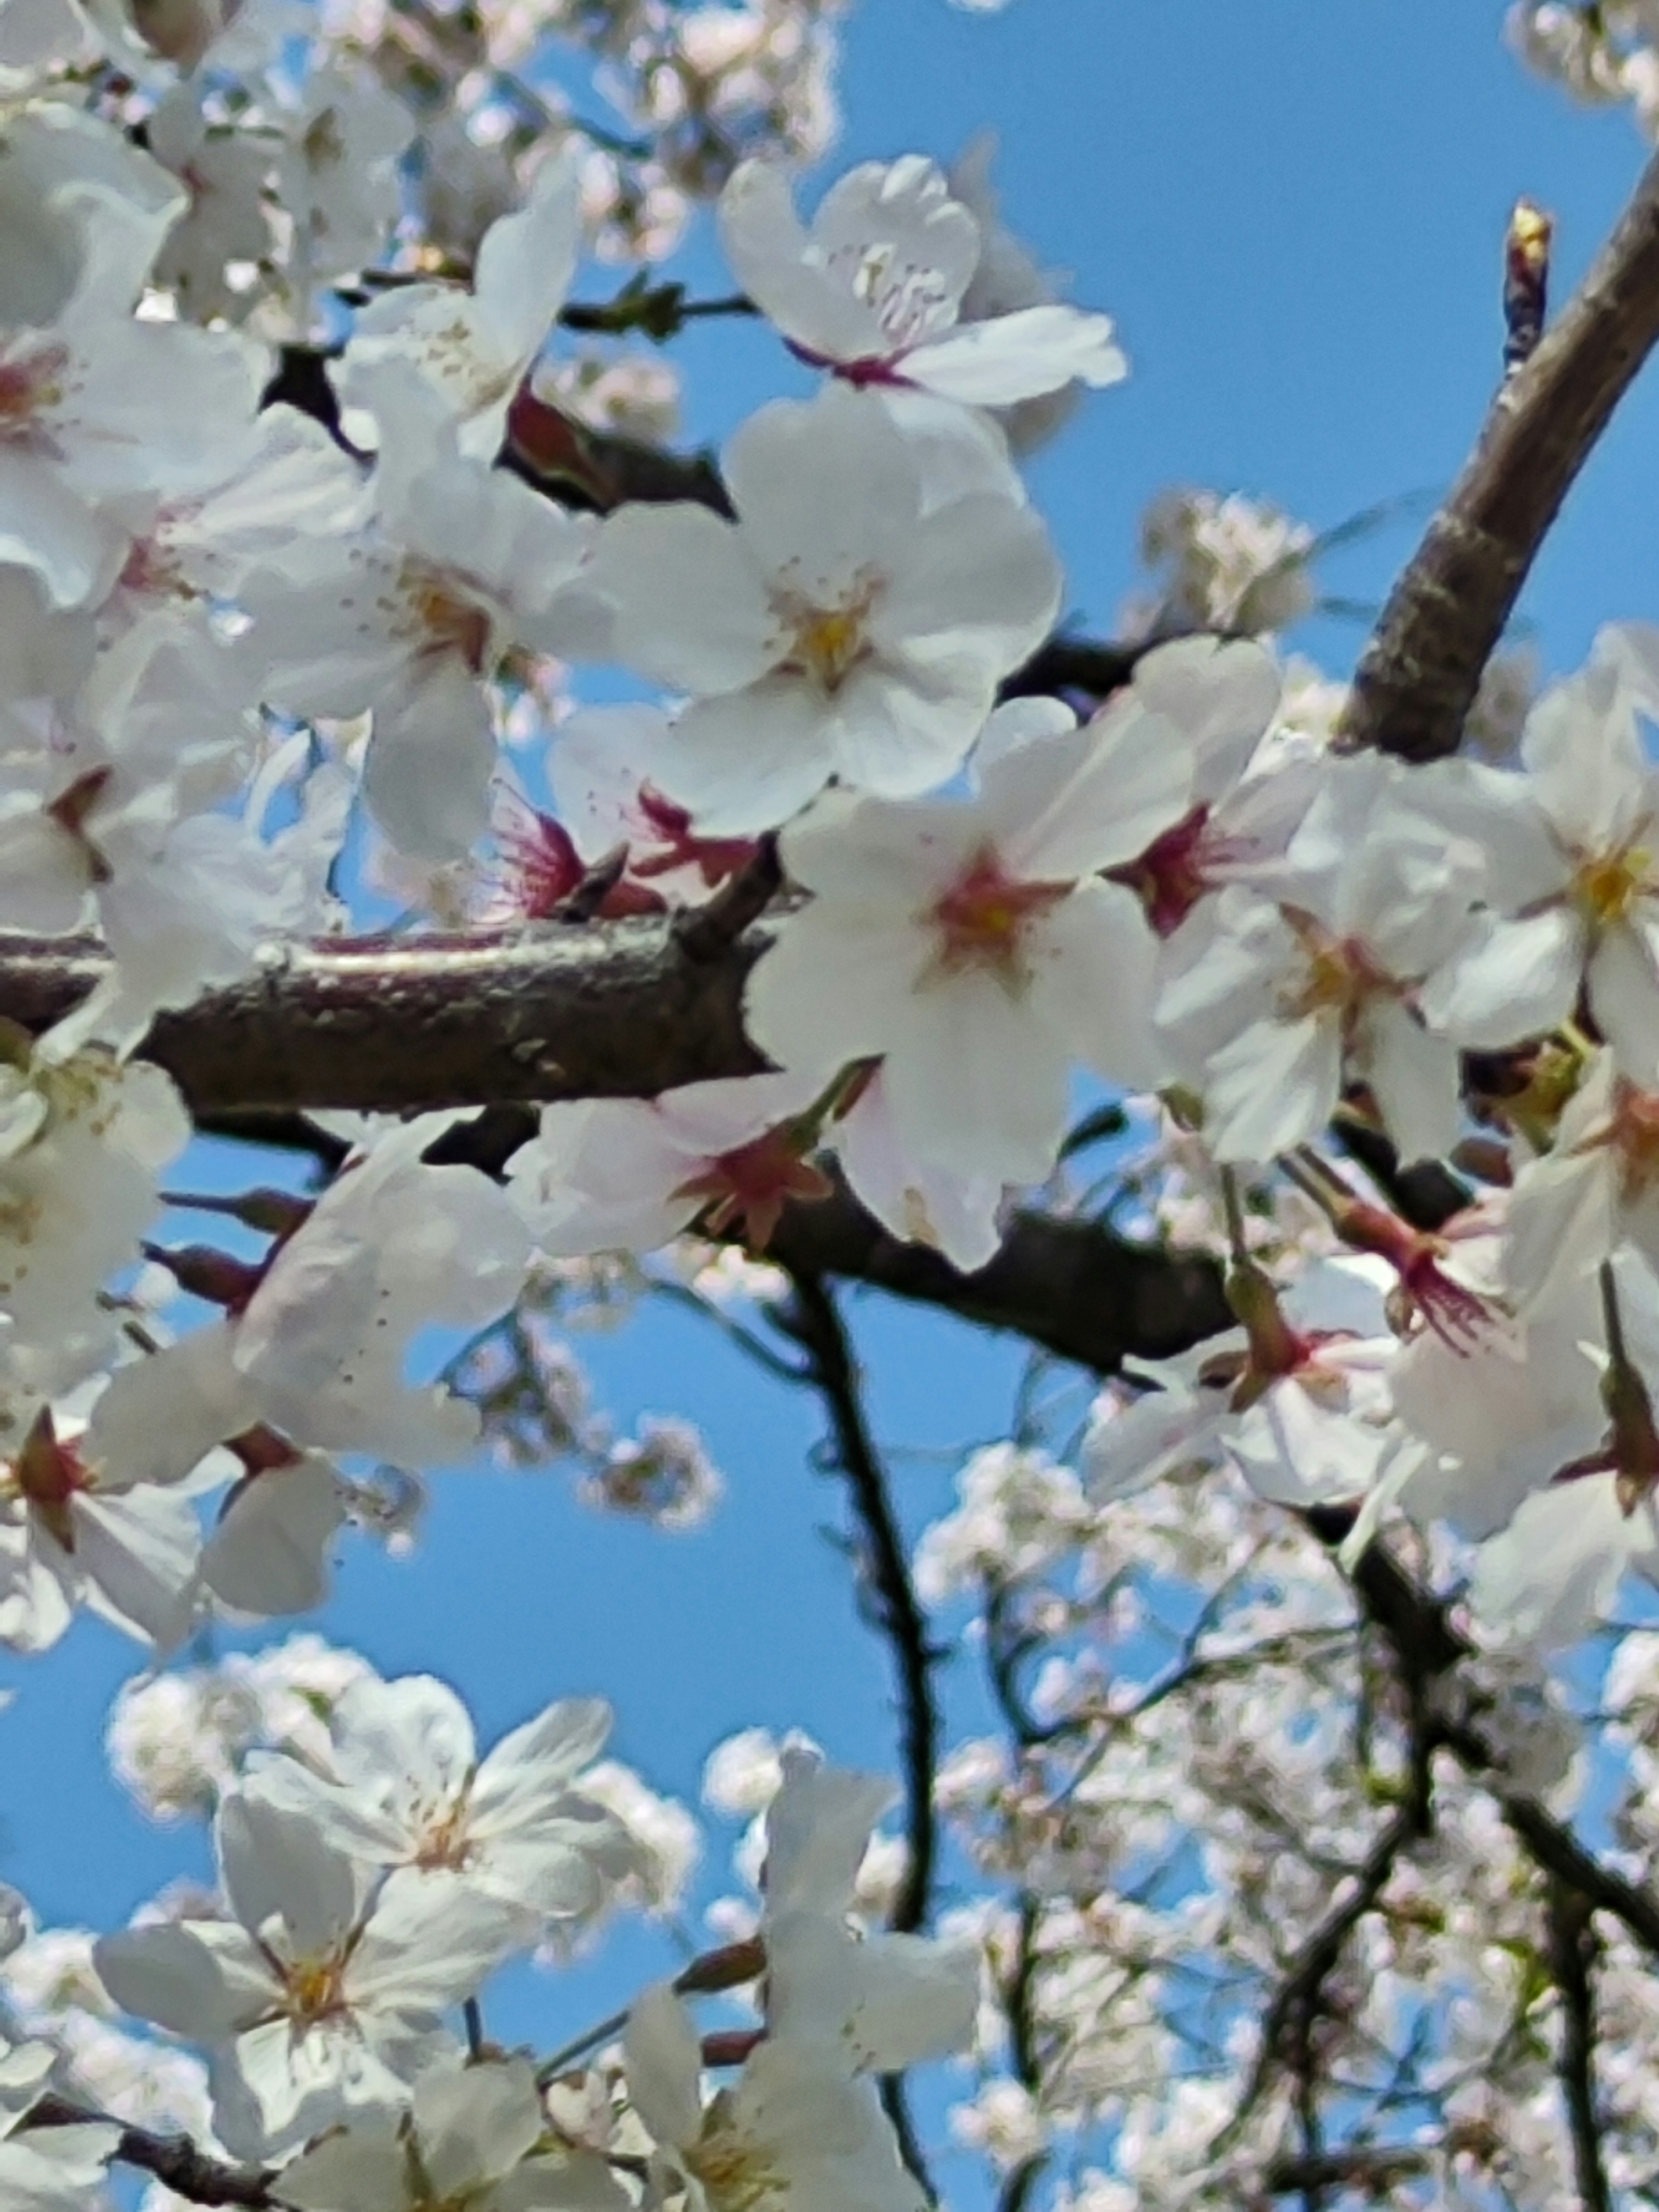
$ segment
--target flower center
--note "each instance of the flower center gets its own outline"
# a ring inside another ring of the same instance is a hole
[[[1304,964],[1300,978],[1287,985],[1280,998],[1281,1016],[1287,1021],[1334,1015],[1346,1025],[1370,995],[1393,988],[1389,980],[1376,969],[1361,944],[1332,938],[1310,915],[1285,908],[1284,915],[1303,949]]]
[[[51,1407],[42,1407],[9,1468],[0,1474],[0,1492],[8,1491],[27,1503],[35,1516],[65,1552],[73,1552],[75,1534],[70,1506],[75,1495],[93,1486],[90,1472],[74,1448],[58,1440]]]
[[[295,1961],[284,1969],[285,2010],[296,2025],[304,2027],[339,2014],[348,2009],[343,1990],[344,1960],[335,1951]]]
[[[422,653],[457,655],[473,675],[483,673],[490,641],[491,624],[488,613],[459,588],[452,574],[416,562],[406,562],[402,579],[404,597],[415,621]]]
[[[1643,848],[1632,846],[1617,852],[1597,856],[1583,863],[1577,871],[1573,887],[1577,903],[1590,922],[1605,927],[1626,921],[1637,901],[1651,889],[1653,854]]]
[[[434,1815],[425,1826],[412,1863],[425,1871],[445,1868],[459,1869],[465,1864],[471,1847],[468,1828],[469,1808],[465,1791],[461,1796]]]
[[[926,918],[936,938],[936,970],[946,974],[986,970],[1015,990],[1030,981],[1026,957],[1032,924],[1068,895],[1070,885],[1020,881],[1007,875],[994,848],[981,848],[932,907]]]
[[[802,623],[796,633],[793,658],[828,692],[835,692],[864,653],[863,611],[854,607],[817,613]]]
[[[33,442],[36,428],[34,418],[42,410],[60,404],[64,396],[64,374],[70,362],[67,349],[46,345],[36,351],[9,361],[0,361],[0,442]]]
[[[801,1156],[800,1137],[784,1126],[720,1155],[678,1187],[673,1196],[708,1201],[709,1207],[702,1224],[709,1235],[720,1237],[736,1221],[744,1223],[746,1243],[756,1251],[764,1250],[787,1202],[792,1199],[810,1202],[830,1196],[833,1187],[825,1174]]]
[[[703,2139],[684,2153],[685,2165],[705,2191],[715,2212],[751,2212],[772,2196],[785,2196],[787,2179],[775,2155],[764,2148],[748,2140],[717,2119],[705,2130]]]

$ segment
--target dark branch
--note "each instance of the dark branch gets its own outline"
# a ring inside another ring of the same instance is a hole
[[[1659,337],[1659,157],[1645,171],[1625,213],[1566,309],[1529,359],[1498,392],[1473,454],[1393,591],[1357,671],[1340,735],[1350,747],[1375,746],[1418,763],[1454,753],[1486,663],[1498,641],[1531,564],[1577,473]]]
[[[204,2154],[187,2137],[163,2135],[137,2127],[123,2126],[112,2160],[146,2172],[182,2197],[201,2205],[250,2208],[252,2212],[270,2212],[279,2203],[270,2189],[274,2176],[269,2172],[234,2166]],[[81,2108],[62,2098],[49,2095],[31,2109],[27,2126],[61,2126],[104,2121],[106,2116]]]
[[[1556,2062],[1573,2150],[1574,2166],[1582,2212],[1611,2212],[1612,2198],[1601,2158],[1595,2085],[1595,2008],[1592,1974],[1598,1948],[1589,1907],[1582,1894],[1559,1881],[1551,1881],[1547,1906],[1549,1960],[1561,2002],[1560,2043]]]
[[[1364,1859],[1345,1881],[1340,1895],[1298,1949],[1266,2012],[1255,2065],[1225,2136],[1233,2135],[1262,2096],[1277,2066],[1289,2061],[1306,2081],[1310,2078],[1312,2033],[1322,2006],[1324,1989],[1353,1929],[1376,1905],[1401,1856],[1417,1832],[1414,1817],[1408,1808],[1395,1814],[1378,1833]]]
[[[257,976],[159,1018],[143,1051],[172,1073],[197,1115],[331,1107],[400,1113],[446,1105],[622,1095],[647,1096],[693,1080],[753,1073],[765,1064],[742,1033],[744,979],[767,942],[759,927],[714,945],[714,957],[665,919],[652,917],[562,927],[554,923],[510,934],[321,940],[293,947]],[[105,972],[107,963],[92,941],[0,936],[0,1013],[39,1033],[72,1010]]]
[[[805,1273],[792,1274],[793,1297],[774,1316],[777,1325],[803,1350],[810,1364],[810,1380],[821,1396],[831,1430],[826,1458],[845,1478],[859,1535],[859,1563],[871,1618],[887,1642],[897,1680],[901,1719],[901,1757],[904,1779],[907,1867],[889,1918],[898,1933],[922,1928],[928,1916],[937,1847],[933,1795],[941,1724],[930,1680],[933,1664],[927,1621],[911,1580],[904,1544],[892,1507],[885,1474],[866,1419],[852,1346],[831,1293],[819,1277]]]
[[[819,1277],[794,1275],[791,1299],[773,1316],[777,1325],[802,1348],[830,1425],[825,1459],[845,1477],[859,1536],[858,1557],[864,1608],[889,1645],[899,1693],[901,1762],[904,1778],[906,1869],[888,1919],[892,1929],[907,1934],[924,1927],[928,1916],[938,1848],[933,1797],[942,1724],[930,1680],[933,1662],[925,1616],[915,1594],[883,1466],[866,1420],[852,1346],[831,1294]],[[888,2075],[881,2081],[881,2098],[907,2166],[933,2203],[937,2197],[908,2106],[901,2075]]]

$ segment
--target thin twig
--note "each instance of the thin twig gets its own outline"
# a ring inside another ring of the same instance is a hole
[[[928,1915],[938,1848],[933,1798],[942,1723],[930,1680],[933,1660],[925,1615],[916,1596],[882,1464],[866,1419],[853,1348],[831,1293],[818,1276],[792,1275],[792,1299],[775,1316],[777,1324],[805,1352],[830,1422],[829,1459],[845,1478],[859,1533],[864,1598],[873,1622],[886,1639],[897,1677],[905,1809],[906,1867],[888,1919],[896,1932],[912,1932],[924,1926]],[[905,2164],[933,2201],[936,2195],[905,2100],[902,2075],[889,2075],[881,2081],[882,2101],[896,2135]]]
[[[1397,1812],[1379,1832],[1363,1862],[1349,1875],[1340,1896],[1298,1949],[1268,2008],[1263,2022],[1256,2063],[1235,2112],[1214,2147],[1233,2141],[1268,2086],[1274,2067],[1287,2057],[1304,2051],[1322,2002],[1325,1984],[1338,1963],[1350,1934],[1376,1905],[1399,1858],[1416,1832],[1410,1811]]]
[[[1583,1894],[1557,1878],[1549,1881],[1547,1910],[1550,1967],[1561,2000],[1560,2040],[1556,2065],[1567,2118],[1582,2212],[1611,2212],[1612,2197],[1601,2156],[1595,2082],[1595,2004],[1592,1976],[1598,1949],[1591,1909]]]
[[[270,2171],[233,2165],[204,2153],[186,2136],[162,2134],[109,2120],[109,2116],[79,2106],[67,2100],[52,2094],[38,2101],[27,2118],[26,2127],[49,2127],[100,2123],[118,2125],[121,2130],[111,2160],[144,2172],[180,2196],[202,2205],[248,2208],[250,2212],[267,2212],[279,2202],[271,2191],[275,2175]]]
[[[894,1930],[910,1933],[924,1925],[929,1911],[937,1844],[933,1796],[941,1726],[930,1680],[933,1661],[925,1616],[915,1590],[881,1462],[866,1424],[851,1344],[830,1289],[815,1275],[792,1275],[793,1299],[778,1316],[779,1325],[805,1352],[830,1425],[832,1463],[845,1476],[860,1542],[860,1563],[873,1620],[888,1642],[897,1680],[901,1715],[901,1754],[904,1781],[907,1866],[889,1918]]]

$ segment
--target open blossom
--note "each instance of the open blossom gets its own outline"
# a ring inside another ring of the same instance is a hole
[[[557,1103],[543,1108],[538,1135],[508,1162],[509,1188],[542,1249],[555,1257],[579,1256],[605,1250],[653,1251],[705,1216],[714,1235],[738,1226],[754,1247],[762,1249],[788,1200],[824,1195],[830,1185],[805,1158],[811,1139],[793,1132],[788,1124],[811,1103],[818,1085],[811,1074],[724,1079],[682,1087],[649,1101],[596,1100]]]
[[[1297,1276],[1251,1331],[1224,1332],[1170,1362],[1130,1362],[1132,1376],[1157,1385],[1126,1402],[1114,1395],[1097,1401],[1085,1441],[1082,1462],[1092,1500],[1101,1503],[1124,1496],[1166,1474],[1230,1463],[1268,1502],[1301,1508],[1328,1500],[1358,1501],[1372,1490],[1389,1444],[1388,1379],[1400,1347],[1386,1317],[1384,1295],[1390,1271],[1374,1258],[1355,1256],[1320,1263]]]
[[[696,2027],[688,2009],[665,1984],[646,1991],[631,2009],[623,2045],[629,2099],[671,2172],[709,2212],[844,2212],[850,2203],[866,2212],[921,2212],[927,2199],[903,2163],[875,2088],[816,2044],[768,2039],[750,2055],[736,2083],[704,2105],[701,2091],[701,2052]]]
[[[478,1414],[458,1399],[409,1384],[403,1372],[410,1337],[434,1321],[473,1329],[498,1316],[517,1297],[528,1260],[528,1236],[512,1203],[477,1169],[426,1165],[421,1155],[458,1116],[436,1114],[392,1129],[343,1170],[302,1223],[240,1287],[236,1310],[171,1346],[120,1369],[106,1395],[106,1419],[119,1421],[131,1461],[152,1480],[177,1480],[213,1445],[264,1425],[294,1445],[330,1452],[364,1451],[416,1469],[460,1456],[477,1437]]]
[[[101,252],[92,243],[79,288],[44,325],[0,329],[0,557],[37,570],[57,605],[82,605],[106,590],[121,564],[121,533],[100,511],[100,501],[163,480],[181,492],[221,478],[254,416],[268,362],[263,349],[230,331],[210,331],[131,316],[106,283]],[[97,221],[97,200],[88,198],[89,219]]]
[[[1427,1027],[1418,1007],[1419,988],[1468,933],[1481,878],[1478,854],[1413,813],[1413,793],[1392,764],[1372,757],[1328,765],[1313,808],[1292,840],[1268,895],[1235,885],[1199,908],[1171,943],[1158,1007],[1158,1022],[1180,1067],[1205,1098],[1206,1140],[1222,1161],[1263,1160],[1320,1133],[1336,1106],[1345,1079],[1364,1080],[1406,1158],[1441,1154],[1456,1139],[1460,1117],[1456,1049]]]
[[[435,283],[397,288],[359,312],[341,364],[340,385],[346,404],[380,414],[379,374],[388,362],[411,363],[441,395],[456,420],[459,451],[488,463],[501,444],[509,404],[564,303],[581,242],[579,164],[573,151],[554,157],[539,170],[525,207],[492,223],[479,246],[471,289]]]
[[[10,1323],[13,1340],[46,1354],[67,1353],[76,1340],[107,1337],[111,1324],[94,1307],[94,1297],[112,1272],[133,1260],[155,1212],[161,1170],[181,1152],[190,1135],[188,1118],[173,1081],[159,1068],[143,1063],[118,1064],[105,1052],[82,1052],[59,1060],[15,1030],[0,1036],[0,1312]]]
[[[1056,702],[1017,702],[992,718],[975,796],[969,800],[892,803],[832,793],[783,836],[786,868],[813,899],[787,920],[751,975],[745,1002],[751,1036],[784,1068],[804,1071],[881,1056],[887,1103],[906,1152],[960,1174],[1028,1182],[1048,1173],[1065,1124],[1069,1068],[1079,1060],[1121,1084],[1152,1085],[1162,1071],[1149,1026],[1154,940],[1136,897],[1097,872],[1133,858],[1187,809],[1192,755],[1182,732],[1128,695],[1082,730]]]
[[[775,402],[745,423],[723,456],[736,522],[691,504],[625,507],[605,523],[589,581],[615,608],[615,652],[635,669],[690,694],[661,771],[668,794],[690,806],[702,835],[752,831],[787,821],[832,778],[890,799],[922,793],[960,767],[992,706],[997,682],[1041,642],[1060,604],[1060,574],[1041,525],[1025,507],[982,489],[932,502],[920,448],[876,399],[833,386],[806,404]]]
[[[849,1923],[854,1889],[877,1816],[892,1802],[893,1791],[880,1778],[834,1769],[803,1747],[788,1746],[781,1755],[781,1784],[765,1814],[766,1856],[761,1929],[768,1957],[764,2011],[769,2038],[818,2045],[857,2073],[892,2072],[966,2047],[972,2037],[979,1996],[980,1953],[976,1942],[904,1935],[858,1935]]]
[[[135,1481],[117,1437],[40,1405],[21,1437],[0,1449],[0,1641],[23,1651],[45,1650],[60,1638],[82,1602],[129,1632],[167,1649],[188,1629],[201,1538],[190,1500],[174,1491]]]
[[[743,287],[799,354],[857,383],[915,387],[955,401],[998,407],[1055,392],[1076,380],[1101,387],[1121,380],[1128,369],[1108,317],[1050,302],[1024,304],[974,320],[963,319],[963,301],[982,258],[981,228],[934,162],[911,155],[890,165],[866,163],[849,172],[827,194],[809,234],[795,213],[786,174],[772,162],[746,161],[733,173],[720,199],[718,219],[726,258]]]
[[[470,1717],[454,1692],[432,1677],[413,1676],[386,1682],[370,1678],[350,1686],[334,1706],[330,1753],[315,1764],[281,1753],[254,1753],[246,1765],[250,1789],[261,1802],[304,1818],[330,1843],[361,1863],[388,1870],[387,1899],[447,1870],[483,1893],[545,1918],[591,1914],[608,1880],[629,1872],[633,1854],[623,1824],[580,1790],[581,1774],[596,1759],[610,1729],[610,1711],[599,1699],[561,1700],[506,1736],[480,1761]]]
[[[14,2044],[0,2039],[0,2202],[21,2212],[82,2212],[96,2200],[105,2178],[105,2165],[116,2148],[120,2130],[112,2124],[90,2121],[64,2126],[27,2127],[29,2110],[53,2087],[59,2055],[48,2042]]]
[[[416,2081],[406,2117],[360,2119],[315,2145],[284,2167],[276,2185],[282,2204],[306,2212],[628,2212],[633,2201],[598,2157],[555,2147],[531,2064],[521,2057],[462,2068],[437,2068]]]
[[[523,1909],[486,1896],[452,1872],[377,1900],[368,1875],[303,1820],[239,1793],[223,1800],[215,1826],[228,1917],[143,1924],[100,1939],[94,1960],[108,1994],[128,2012],[206,2047],[217,2136],[239,2157],[270,2158],[356,2112],[396,2113],[406,2101],[409,2084],[433,2063],[459,2060],[460,2045],[443,2018],[531,1935]]]
[[[1520,749],[1522,775],[1447,763],[1423,787],[1413,802],[1453,834],[1479,840],[1489,882],[1477,927],[1429,981],[1421,1001],[1432,1024],[1461,1043],[1481,1048],[1505,1047],[1547,1032],[1571,1012],[1582,990],[1621,1072],[1641,1084],[1659,1072],[1659,781],[1644,755],[1637,715],[1659,714],[1659,640],[1640,625],[1602,630],[1586,667],[1544,694],[1527,717]]]
[[[580,570],[589,538],[581,523],[515,478],[461,451],[442,399],[405,360],[395,359],[368,374],[382,433],[370,514],[356,530],[320,546],[301,576],[268,562],[243,582],[242,598],[255,617],[270,703],[311,715],[349,716],[373,710],[374,727],[364,771],[364,796],[378,823],[402,853],[436,862],[463,859],[489,825],[490,776],[497,749],[486,684],[513,650],[553,652],[568,641],[565,589]]]
[[[1577,1090],[1563,1109],[1550,1150],[1519,1169],[1506,1212],[1505,1287],[1522,1307],[1542,1301],[1595,1270],[1626,1237],[1653,1266],[1659,1266],[1659,1093],[1639,1088],[1617,1073],[1611,1052],[1595,1054]]]

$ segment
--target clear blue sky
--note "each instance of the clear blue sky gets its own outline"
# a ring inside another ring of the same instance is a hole
[[[848,25],[843,161],[916,149],[949,156],[982,125],[1000,131],[1006,211],[1049,264],[1073,271],[1077,299],[1115,313],[1135,371],[1128,385],[1099,397],[1035,470],[1036,489],[1067,558],[1074,610],[1102,630],[1134,580],[1135,524],[1147,498],[1174,482],[1257,491],[1325,528],[1378,502],[1444,483],[1466,451],[1498,368],[1500,246],[1509,205],[1524,191],[1556,212],[1558,297],[1582,269],[1637,174],[1643,148],[1625,113],[1583,114],[1529,80],[1501,47],[1499,1],[1015,0],[995,17],[957,12],[944,0],[863,0]],[[710,1746],[740,1725],[805,1726],[842,1760],[893,1769],[885,1658],[858,1621],[843,1559],[824,1534],[846,1525],[839,1492],[807,1467],[817,1411],[757,1377],[693,1320],[657,1312],[625,1333],[584,1341],[599,1397],[625,1423],[642,1410],[683,1412],[701,1423],[730,1482],[725,1507],[704,1532],[675,1539],[598,1518],[574,1503],[564,1475],[441,1477],[422,1551],[402,1565],[349,1544],[337,1601],[316,1625],[391,1671],[436,1670],[466,1693],[486,1740],[556,1694],[603,1690],[619,1709],[617,1748],[657,1786],[692,1798]],[[106,1779],[97,1748],[108,1698],[134,1662],[133,1646],[87,1622],[46,1660],[0,1662],[18,1701],[0,1720],[0,1875],[21,1883],[47,1919],[113,1924],[162,1882],[203,1863],[186,1833],[150,1829]],[[1659,617],[1659,387],[1649,374],[1590,467],[1522,601],[1550,668],[1571,666],[1604,619]],[[854,1307],[879,1430],[890,1442],[950,1447],[994,1434],[1004,1421],[1016,1352],[870,1299]],[[800,374],[762,330],[703,327],[684,346],[691,429],[714,437]],[[576,1989],[516,1981],[492,2026],[551,2044],[660,1952],[631,1938]],[[1331,560],[1323,580],[1333,592],[1377,599],[1415,532],[1400,522]],[[898,1487],[913,1530],[944,1506],[949,1468],[907,1462]],[[1356,627],[1322,622],[1293,640],[1340,670],[1360,641]],[[975,1710],[971,1656],[949,1678],[957,1711]],[[706,250],[691,252],[690,278],[719,281]]]

